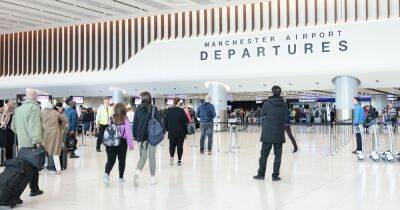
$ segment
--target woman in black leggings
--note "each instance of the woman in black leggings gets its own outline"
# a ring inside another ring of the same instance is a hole
[[[173,107],[168,108],[166,112],[166,117],[165,115],[164,122],[165,130],[168,131],[168,137],[170,141],[170,145],[169,149],[170,153],[170,165],[174,165],[174,161],[175,149],[178,153],[178,163],[179,167],[182,163],[183,148],[184,140],[186,136],[187,132],[187,127],[188,121],[184,110],[179,107],[180,98],[175,97],[173,101]]]
[[[133,142],[132,131],[130,127],[130,123],[126,115],[126,108],[123,103],[116,104],[114,109],[114,113],[111,120],[112,123],[117,125],[119,131],[120,143],[118,146],[106,146],[107,162],[105,168],[105,173],[103,181],[106,186],[109,186],[109,175],[116,161],[117,156],[118,157],[119,165],[119,182],[122,183],[124,182],[124,178],[125,164],[128,146],[131,151],[133,148]]]

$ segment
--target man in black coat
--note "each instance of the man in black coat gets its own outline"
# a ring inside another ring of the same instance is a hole
[[[262,143],[261,156],[259,160],[259,167],[257,176],[252,177],[258,180],[264,180],[267,160],[272,147],[274,148],[275,159],[274,162],[272,178],[273,181],[278,181],[282,179],[279,176],[279,171],[281,162],[282,150],[282,146],[284,142],[285,144],[284,127],[288,113],[288,108],[286,103],[281,96],[281,88],[278,86],[274,86],[272,89],[273,96],[269,97],[267,101],[264,103],[262,111],[263,122],[262,127],[262,132],[260,140]]]

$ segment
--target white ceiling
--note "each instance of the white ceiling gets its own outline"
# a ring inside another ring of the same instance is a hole
[[[101,20],[115,19],[123,17],[132,17],[176,11],[218,6],[229,4],[252,2],[256,0],[0,0],[0,34],[20,31],[35,30],[40,28],[55,27],[63,25],[82,23]]]

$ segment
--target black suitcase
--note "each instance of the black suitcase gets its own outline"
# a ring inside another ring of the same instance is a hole
[[[0,166],[4,166],[6,159],[6,152],[5,148],[1,147],[0,148]]]
[[[13,207],[17,205],[21,195],[24,191],[31,179],[35,170],[27,161],[21,160],[11,159],[13,160],[7,160],[5,169],[0,175],[0,206],[6,206]]]
[[[61,168],[62,170],[66,170],[67,169],[68,161],[68,152],[66,148],[64,146],[61,150],[60,158],[60,162]]]

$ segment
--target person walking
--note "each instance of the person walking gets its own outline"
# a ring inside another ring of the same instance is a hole
[[[264,180],[265,176],[266,169],[266,165],[268,157],[273,146],[275,157],[272,176],[272,181],[278,181],[282,179],[279,176],[279,172],[281,163],[282,149],[283,143],[285,143],[284,128],[285,122],[287,121],[288,109],[287,104],[281,96],[281,88],[278,86],[273,86],[271,91],[272,91],[273,96],[269,97],[267,101],[264,103],[263,108],[262,114],[263,118],[262,131],[260,141],[262,142],[261,155],[259,159],[259,165],[258,174],[252,178],[259,180]]]
[[[13,157],[13,147],[14,143],[15,135],[13,131],[11,129],[12,118],[14,113],[15,108],[12,100],[8,100],[2,114],[0,116],[0,135],[2,145],[1,146],[5,148],[6,154],[6,160],[12,159]]]
[[[101,152],[101,145],[103,141],[103,138],[104,132],[108,125],[110,120],[110,118],[112,115],[112,111],[110,106],[110,102],[108,98],[106,98],[105,100],[104,98],[103,104],[98,107],[97,110],[96,118],[95,122],[96,126],[98,129],[99,133],[98,133],[96,149],[97,152]]]
[[[133,150],[133,141],[132,132],[129,121],[126,115],[127,111],[125,105],[121,103],[117,103],[114,108],[114,114],[113,114],[110,122],[118,126],[119,136],[120,140],[120,144],[117,146],[106,146],[107,162],[105,166],[105,172],[103,180],[105,186],[109,186],[109,176],[112,169],[116,161],[116,158],[118,158],[119,170],[119,177],[118,182],[121,183],[125,182],[124,177],[124,173],[125,169],[126,161],[127,150]]]
[[[61,170],[60,159],[59,157],[61,153],[61,149],[63,141],[63,129],[67,129],[68,119],[57,111],[58,110],[53,109],[53,105],[47,101],[42,104],[42,109],[41,113],[42,119],[43,137],[43,141],[42,143],[45,150],[47,152],[48,156],[52,156],[52,160],[54,161],[54,165],[57,173],[59,175],[61,174]]]
[[[78,158],[80,157],[76,155],[75,152],[77,148],[77,141],[76,137],[78,122],[78,116],[76,108],[76,103],[75,101],[71,99],[68,99],[64,102],[68,105],[65,111],[65,115],[68,120],[68,131],[66,137],[67,135],[67,141],[73,141],[73,147],[70,154],[70,158]]]
[[[127,117],[130,123],[132,124],[133,122],[134,116],[134,112],[133,108],[129,107],[131,108],[128,108]]]
[[[140,95],[141,99],[141,103],[136,109],[132,126],[132,132],[134,139],[138,142],[138,146],[140,151],[140,157],[137,164],[137,169],[134,176],[134,185],[138,187],[138,182],[139,176],[144,167],[145,164],[148,158],[151,177],[150,182],[151,185],[155,185],[157,183],[155,178],[156,168],[156,147],[148,143],[148,125],[150,117],[153,113],[152,112],[153,108],[152,103],[152,98],[150,92],[142,92]],[[154,109],[155,113],[154,114],[155,118],[158,122],[162,124],[160,112],[158,110],[156,106]]]
[[[32,89],[28,89],[26,96],[26,100],[21,106],[17,108],[14,114],[12,119],[11,128],[16,134],[18,138],[18,147],[21,148],[25,147],[30,148],[36,147],[41,148],[42,147],[41,143],[43,138],[42,134],[43,131],[41,114],[39,105],[37,101],[37,92]],[[39,187],[39,169],[34,169],[33,175],[31,178],[29,185],[31,189],[30,196],[37,196],[43,194],[43,192]],[[21,199],[18,203],[22,203]]]
[[[204,149],[205,137],[207,134],[208,142],[208,155],[212,155],[213,133],[213,128],[214,126],[213,121],[216,116],[215,108],[213,104],[211,104],[213,98],[209,95],[207,95],[204,102],[198,108],[197,113],[196,113],[198,118],[200,118],[200,129],[201,133],[200,142],[200,153],[204,155]]]
[[[165,131],[168,131],[169,144],[170,160],[170,165],[174,165],[174,160],[175,152],[177,149],[178,157],[178,163],[177,161],[178,166],[182,166],[182,162],[183,148],[184,140],[187,134],[187,124],[189,123],[187,117],[188,116],[183,109],[179,107],[180,98],[176,97],[173,100],[173,107],[168,108],[166,112],[166,116],[164,120]]]
[[[297,143],[291,131],[290,122],[291,121],[290,112],[288,112],[287,118],[284,128],[285,131],[291,141],[294,148],[293,151],[293,153],[295,153],[299,150],[298,149]]]
[[[364,124],[365,122],[366,117],[364,111],[364,110],[361,105],[360,100],[358,97],[354,97],[353,101],[354,107],[354,113],[353,124],[354,126],[358,126]],[[356,133],[356,141],[357,145],[356,150],[353,151],[353,154],[357,154],[357,153],[362,151],[362,140],[361,133]]]

